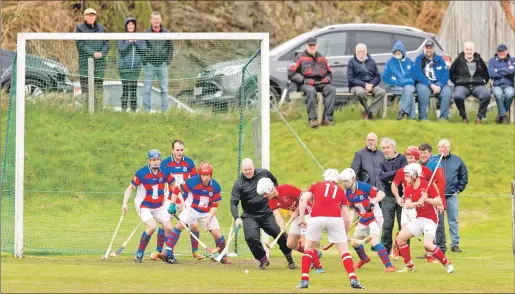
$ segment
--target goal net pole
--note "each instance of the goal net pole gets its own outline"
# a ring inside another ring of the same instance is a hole
[[[82,40],[108,40],[112,41],[123,40],[220,40],[253,40],[260,41],[261,51],[260,75],[258,75],[261,118],[261,168],[270,169],[270,136],[269,89],[270,85],[269,78],[269,33],[170,33],[150,34],[137,32],[139,33],[24,33],[17,33],[16,76],[16,106],[15,150],[14,211],[14,255],[19,258],[23,257],[24,243],[24,170],[25,164],[24,160],[25,152],[25,81],[27,61],[27,42],[37,40],[71,41]],[[262,237],[266,239],[267,235]]]

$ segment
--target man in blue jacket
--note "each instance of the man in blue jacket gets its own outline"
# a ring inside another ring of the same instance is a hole
[[[449,77],[449,71],[443,58],[439,55],[435,54],[434,49],[434,41],[428,40],[425,44],[425,48],[424,53],[421,54],[416,58],[413,70],[413,76],[415,80],[418,96],[419,116],[420,120],[427,120],[428,116],[428,110],[430,95],[432,94],[439,95],[441,108],[440,119],[448,119],[451,95],[451,91],[447,84]]]
[[[508,116],[506,113],[510,107],[515,95],[514,83],[515,69],[515,58],[510,56],[506,45],[500,44],[497,49],[497,53],[489,60],[488,69],[488,73],[493,82],[493,86],[492,91],[495,98],[498,109],[498,115],[496,119],[497,123],[503,123],[508,124],[509,122]]]
[[[449,231],[451,238],[451,251],[456,252],[463,252],[459,246],[460,238],[458,230],[458,195],[465,190],[468,180],[468,171],[466,166],[460,157],[450,153],[451,147],[449,140],[443,139],[438,142],[438,148],[439,154],[444,154],[440,165],[443,167],[445,176],[445,194],[447,206],[447,215],[449,227]]]
[[[392,86],[391,92],[396,95],[402,95],[400,101],[400,108],[398,113],[397,120],[403,120],[405,113],[409,119],[416,119],[416,112],[414,98],[415,85],[413,80],[411,71],[414,63],[408,58],[406,56],[406,51],[404,46],[401,41],[397,41],[392,48],[393,55],[386,64],[382,77],[385,82],[386,83]]]
[[[372,119],[377,116],[381,103],[386,95],[386,91],[380,87],[381,77],[375,62],[367,52],[367,46],[361,43],[356,46],[354,58],[349,61],[347,68],[348,81],[350,92],[356,95],[364,108],[362,115],[365,120]],[[373,93],[375,98],[369,106],[367,106],[367,101],[366,94]]]

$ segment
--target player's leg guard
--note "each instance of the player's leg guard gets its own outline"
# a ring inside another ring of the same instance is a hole
[[[380,258],[386,268],[392,267],[388,254],[386,251],[386,249],[382,243],[378,243],[374,246],[373,246]]]
[[[177,229],[178,228],[174,228],[170,231],[168,239],[166,243],[167,244],[166,249],[166,253],[168,258],[172,258],[174,256],[173,253],[174,248],[178,241],[181,233],[181,230]]]
[[[160,226],[158,230],[157,240],[157,244],[156,251],[159,253],[161,253],[163,248],[163,246],[166,240],[165,232]]]
[[[357,280],[357,277],[355,273],[352,257],[351,257],[350,253],[343,253],[341,256],[342,262],[345,269],[348,274],[349,278],[349,280]]]
[[[143,231],[143,234],[141,234],[141,238],[139,241],[139,245],[138,250],[136,253],[136,257],[138,260],[138,262],[141,262],[142,257],[143,259],[143,255],[145,252],[145,248],[146,250],[149,241],[153,234],[147,235],[147,231]]]

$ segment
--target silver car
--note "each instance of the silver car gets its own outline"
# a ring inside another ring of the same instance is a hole
[[[274,48],[269,52],[270,68],[270,94],[272,102],[278,101],[281,93],[288,83],[287,71],[296,53],[305,50],[307,39],[311,37],[317,38],[319,52],[326,57],[333,72],[333,83],[337,90],[336,105],[344,104],[350,97],[337,95],[348,92],[347,65],[350,59],[354,57],[354,49],[357,43],[363,43],[367,45],[368,52],[376,62],[380,72],[382,72],[386,63],[391,56],[394,43],[401,40],[407,50],[407,56],[413,60],[422,53],[425,41],[431,39],[436,44],[435,52],[443,56],[449,67],[451,63],[451,59],[447,54],[435,35],[412,27],[393,25],[353,23],[332,25],[322,28],[314,29],[285,42]],[[239,59],[215,64],[205,69],[193,90],[187,90],[193,101],[218,105],[234,105],[241,106],[240,98],[242,89],[257,92],[257,83],[251,86],[247,80],[242,88],[241,68],[248,61]],[[296,91],[296,85],[291,84],[288,93]],[[253,105],[256,101],[245,103],[246,106]]]

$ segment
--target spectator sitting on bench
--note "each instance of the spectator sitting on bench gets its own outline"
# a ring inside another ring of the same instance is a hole
[[[411,72],[414,63],[407,57],[405,48],[401,41],[397,41],[393,47],[393,55],[387,62],[382,77],[385,82],[386,83],[392,86],[391,92],[395,95],[402,95],[400,101],[399,110],[397,120],[403,120],[405,113],[408,117],[408,119],[416,119],[416,111],[414,99],[415,84],[414,83]]]
[[[375,62],[367,52],[367,46],[361,43],[356,45],[354,58],[350,59],[348,63],[347,70],[348,81],[350,92],[356,95],[364,108],[362,115],[365,120],[372,119],[377,116],[381,103],[386,95],[386,91],[380,87],[381,77]],[[366,96],[370,93],[374,93],[374,99],[371,104],[367,107],[367,100]]]
[[[506,113],[510,107],[515,94],[514,84],[515,68],[515,58],[510,56],[506,45],[500,44],[497,49],[497,53],[489,60],[488,71],[490,77],[493,81],[492,91],[495,98],[498,109],[498,115],[496,119],[497,123],[503,123],[508,124],[509,122],[508,116]]]
[[[440,119],[448,119],[449,115],[450,100],[452,94],[450,89],[447,84],[449,77],[449,71],[443,58],[439,55],[435,54],[434,49],[434,41],[428,40],[425,44],[425,48],[424,53],[420,54],[415,60],[415,64],[413,70],[413,75],[416,85],[416,91],[418,94],[418,98],[419,116],[420,120],[428,120],[428,111],[429,101],[431,94],[435,95],[439,95],[441,108]]]
[[[465,100],[468,96],[472,95],[480,100],[479,108],[476,120],[476,124],[480,124],[482,118],[486,118],[487,108],[489,104],[491,95],[490,91],[486,87],[486,85],[490,79],[487,67],[480,55],[475,52],[475,45],[471,42],[464,42],[464,51],[460,53],[451,66],[450,74],[450,78],[455,87],[454,100],[464,124],[468,123],[465,107]]]
[[[336,91],[336,88],[331,84],[332,80],[332,72],[325,57],[320,54],[317,50],[317,41],[314,37],[307,40],[307,49],[296,56],[288,71],[288,78],[298,86],[298,91],[304,93],[306,97],[306,104],[308,115],[309,124],[312,129],[318,127],[317,106],[317,92],[321,92],[324,98],[324,116],[322,121],[322,125],[332,125]]]

